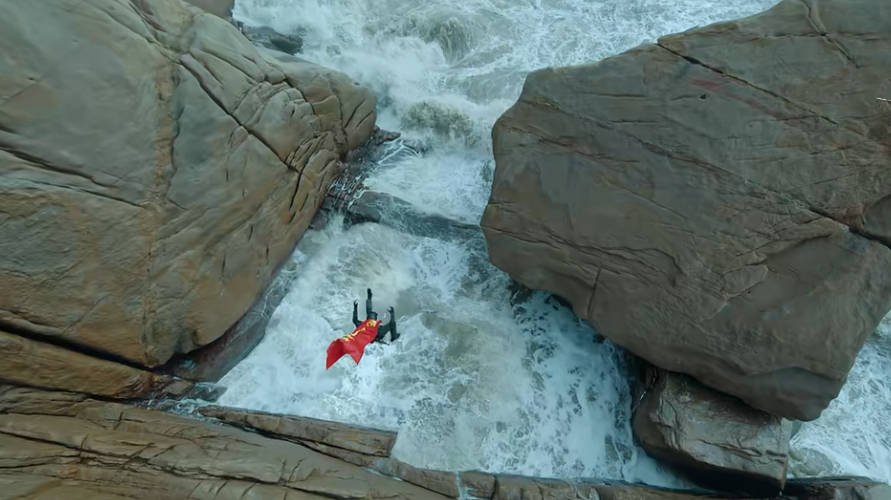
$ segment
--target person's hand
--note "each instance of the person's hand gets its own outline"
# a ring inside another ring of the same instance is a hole
[[[357,299],[356,298],[353,302],[354,308],[357,308],[358,306],[359,300]]]

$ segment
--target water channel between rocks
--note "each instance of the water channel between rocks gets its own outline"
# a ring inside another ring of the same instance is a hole
[[[375,223],[347,226],[336,216],[324,229],[307,232],[291,259],[295,275],[287,295],[272,317],[264,341],[220,382],[229,388],[221,403],[400,430],[394,456],[417,466],[454,470],[476,469],[558,477],[589,476],[682,487],[683,482],[657,464],[634,444],[630,427],[631,402],[623,353],[543,292],[512,301],[509,278],[489,264],[481,233],[457,238],[412,235]],[[234,17],[248,25],[267,25],[281,32],[302,34],[304,58],[344,71],[377,94],[380,127],[403,132],[406,140],[391,144],[371,165],[366,187],[404,199],[420,211],[477,224],[488,197],[493,168],[489,135],[494,120],[516,100],[526,74],[536,68],[592,62],[669,33],[758,12],[773,5],[775,0],[755,0],[731,3],[714,0],[587,1],[583,0],[470,0],[459,2],[407,0],[237,0]],[[891,323],[886,323],[864,349],[843,392],[818,421],[806,424],[793,439],[792,473],[801,475],[856,474],[891,482],[891,390],[886,379],[891,372]],[[378,311],[395,306],[402,336],[394,345],[371,345],[359,367],[346,358],[325,371],[325,350],[330,340],[349,332],[352,300],[364,297],[365,287],[373,287]]]

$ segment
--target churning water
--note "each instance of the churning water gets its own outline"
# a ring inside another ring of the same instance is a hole
[[[622,354],[543,292],[519,300],[511,295],[508,278],[489,264],[481,236],[455,240],[412,236],[375,223],[346,227],[336,218],[325,230],[307,232],[292,258],[297,274],[288,295],[272,317],[265,340],[221,382],[228,387],[223,404],[311,416],[400,430],[394,455],[417,466],[455,470],[474,469],[561,477],[592,476],[681,486],[681,482],[634,446],[629,423],[631,403]],[[365,183],[369,189],[396,195],[421,210],[469,223],[478,223],[488,197],[492,173],[490,130],[496,118],[516,100],[526,74],[536,68],[592,62],[668,33],[765,10],[776,0],[428,0],[237,0],[234,17],[249,25],[263,25],[304,38],[302,57],[343,71],[374,91],[379,101],[379,126],[398,131],[413,145],[375,164]],[[794,472],[858,473],[889,480],[889,390],[881,374],[889,375],[889,334],[877,335],[860,359],[843,394],[820,421],[805,425],[795,438]],[[346,357],[326,372],[323,365],[328,342],[349,332],[352,300],[364,298],[365,287],[373,287],[378,311],[395,305],[402,337],[394,345],[371,345],[359,367]]]

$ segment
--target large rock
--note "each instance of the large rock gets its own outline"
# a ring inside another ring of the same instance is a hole
[[[310,418],[213,406],[198,409],[201,415],[214,418],[235,425],[248,427],[263,432],[270,433],[285,439],[300,441],[310,441],[369,455],[388,457],[395,443],[396,432],[367,428]]]
[[[708,498],[714,500],[730,500],[731,497],[710,494],[703,492],[691,492],[677,491],[618,482],[575,480],[566,480],[543,478],[535,478],[507,475],[497,475],[492,500],[577,500],[581,499],[600,500],[693,500],[697,498]]]
[[[140,398],[151,398],[162,394],[180,396],[193,388],[191,383],[80,353],[71,350],[0,331],[0,380],[26,386],[83,392],[106,397],[123,399]]]
[[[316,420],[216,407],[204,411],[232,422],[202,419],[91,399],[85,395],[0,385],[0,498],[39,499],[147,498],[158,499],[247,499],[264,500],[332,498],[341,499],[415,499],[478,498],[505,500],[681,500],[735,498],[742,500],[750,497],[737,495],[725,496],[705,491],[679,491],[597,479],[568,480],[419,469],[378,453],[388,453],[389,447],[372,447],[373,456],[357,450],[366,450],[371,430]],[[877,500],[886,498],[887,485],[851,478],[824,481],[792,480],[782,500]],[[392,439],[388,433],[379,433],[385,442]]]
[[[66,393],[48,393],[0,386],[0,498],[82,499],[105,498],[200,499],[309,499],[322,498],[405,499],[441,499],[445,497],[402,481],[391,479],[287,441],[273,439],[239,429],[157,411],[133,408],[126,405],[96,401]]]
[[[147,366],[160,365],[175,353],[186,352],[215,340],[246,312],[308,225],[340,167],[341,158],[371,135],[375,118],[373,97],[342,74],[255,47],[226,21],[176,0],[48,0],[36,2],[5,2],[0,17],[0,219],[0,327],[17,333],[37,334],[60,343],[76,344]]]
[[[693,478],[710,487],[741,490],[761,494],[777,494],[785,485],[792,424],[788,421],[749,407],[737,399],[715,391],[684,375],[655,370],[653,380],[633,418],[634,432],[642,447],[655,457],[680,466],[690,472]]]
[[[784,493],[794,498],[810,500],[886,500],[891,499],[891,486],[864,478],[854,477],[838,477],[834,478],[819,478],[795,479],[790,481]]]
[[[297,264],[292,260],[286,260],[272,281],[250,309],[220,337],[211,343],[191,352],[174,356],[163,366],[154,370],[190,380],[213,382],[217,382],[252,351],[264,338],[269,320],[286,295],[296,274]]]
[[[786,0],[764,14],[671,36],[593,65],[542,70],[529,75],[520,99],[494,126],[495,182],[483,222],[492,261],[526,286],[549,290],[570,300],[578,314],[610,338],[662,368],[687,373],[758,408],[786,417],[811,420],[836,396],[864,340],[891,306],[891,188],[888,107],[875,98],[891,95],[891,4],[883,0]]]

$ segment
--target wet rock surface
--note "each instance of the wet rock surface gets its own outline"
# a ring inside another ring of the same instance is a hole
[[[215,382],[219,380],[251,352],[264,338],[269,320],[289,290],[289,285],[295,276],[296,270],[292,262],[285,261],[270,285],[244,316],[233,325],[221,336],[211,343],[188,353],[174,356],[162,367],[154,370],[189,380],[196,381]]]
[[[480,228],[476,225],[464,223],[435,214],[426,213],[416,208],[410,203],[396,196],[386,193],[372,191],[368,190],[363,192],[343,209],[349,219],[353,223],[374,222],[386,225],[405,233],[423,237],[429,237],[447,240],[464,240],[480,236]],[[334,200],[329,201],[333,206]],[[325,206],[329,205],[328,199]]]
[[[887,230],[891,176],[887,175],[891,138],[886,111],[875,98],[891,94],[891,6],[880,0],[835,1],[787,0],[761,15],[672,35],[595,64],[530,73],[519,101],[499,119],[494,129],[495,181],[483,222],[492,261],[526,286],[554,292],[570,301],[578,315],[590,321],[599,332],[661,368],[690,374],[708,385],[773,414],[801,420],[814,420],[838,393],[862,344],[891,306],[891,250]]]
[[[40,335],[150,367],[214,341],[246,313],[309,224],[348,152],[366,140],[374,129],[374,98],[345,75],[255,47],[227,21],[175,0],[149,0],[133,3],[120,0],[11,2],[0,17],[0,51],[16,55],[0,60],[3,99],[0,104],[0,210],[4,215],[0,241],[0,327],[18,333]]]
[[[864,478],[850,477],[840,477],[836,478],[804,479],[790,481],[786,489],[787,494],[800,499],[817,500],[882,500],[891,498],[891,486]]]
[[[688,376],[650,368],[652,382],[633,418],[633,427],[636,437],[649,454],[680,467],[688,472],[693,479],[720,490],[738,490],[769,495],[779,493],[785,485],[792,423],[783,419],[749,407],[736,398],[718,392],[705,386]]]
[[[232,11],[235,1],[236,0],[185,0],[186,2],[194,5],[210,13],[227,20],[231,18]]]
[[[257,45],[289,54],[297,54],[302,50],[303,40],[301,34],[288,35],[280,33],[266,26],[261,26],[257,27],[242,25],[240,28],[247,38]]]
[[[312,419],[212,406],[200,408],[200,414],[178,414],[93,399],[86,395],[1,385],[0,398],[0,498],[53,498],[82,499],[103,498],[214,499],[381,498],[420,499],[467,498],[545,500],[665,500],[774,498],[780,500],[884,500],[888,486],[857,478],[789,481],[784,496],[723,495],[706,491],[678,491],[621,482],[592,479],[564,480],[516,476],[472,471],[458,473],[417,468],[389,456],[395,433]]]

